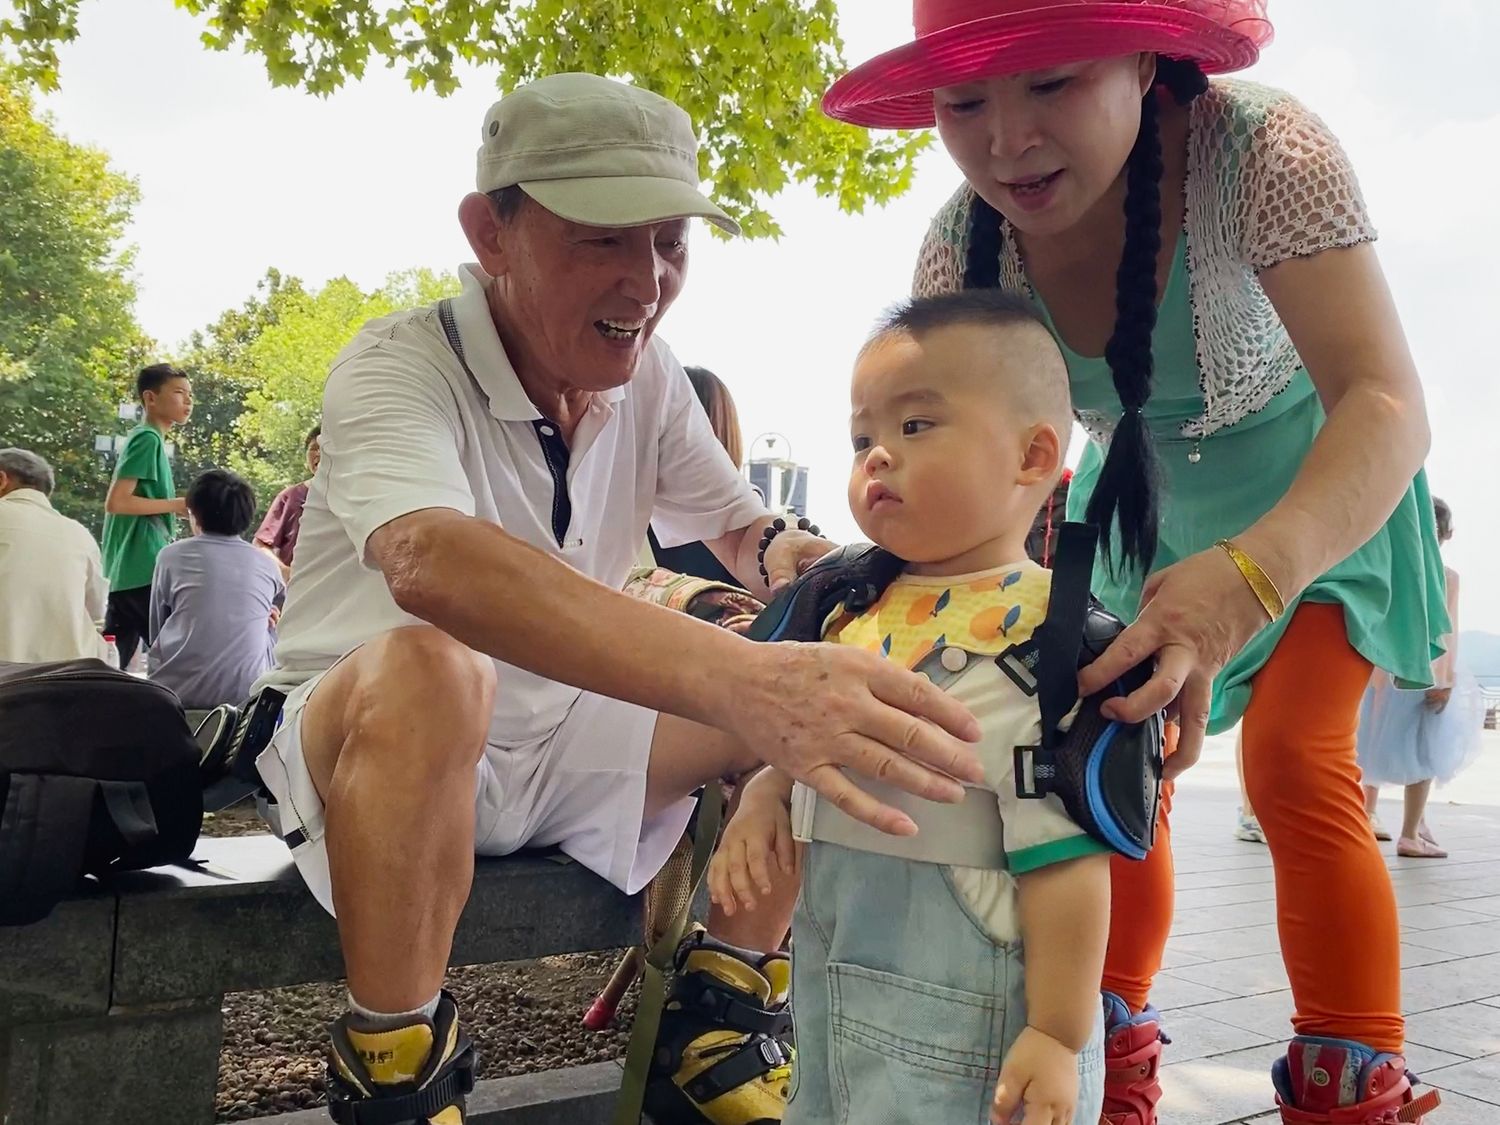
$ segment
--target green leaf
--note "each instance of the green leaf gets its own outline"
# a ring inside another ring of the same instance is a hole
[[[491,70],[502,93],[536,77],[565,70],[584,70],[631,80],[677,101],[697,123],[703,150],[700,168],[709,190],[752,238],[777,237],[781,230],[769,211],[770,201],[791,182],[806,183],[850,214],[883,205],[910,189],[917,155],[931,142],[930,134],[876,134],[828,120],[817,109],[822,93],[846,67],[833,0],[725,0],[673,5],[631,0],[158,0],[206,18],[203,44],[213,50],[239,49],[262,58],[270,82],[325,96],[364,74],[371,59],[402,68],[412,86],[445,96],[457,91],[459,62]],[[10,60],[24,78],[48,90],[57,84],[57,48],[76,37],[79,0],[11,0],[15,15],[0,20],[0,63]]]

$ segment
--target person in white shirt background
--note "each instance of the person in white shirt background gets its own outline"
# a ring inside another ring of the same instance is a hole
[[[108,587],[102,571],[100,548],[91,533],[81,524],[54,511],[49,498],[54,486],[54,473],[45,459],[25,449],[0,448],[0,662],[29,663],[104,656],[104,646],[97,627],[105,612]]]

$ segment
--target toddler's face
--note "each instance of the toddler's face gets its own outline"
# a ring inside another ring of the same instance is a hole
[[[993,381],[998,378],[994,332],[955,326],[926,333],[921,341],[899,333],[877,340],[858,360],[853,377],[851,431],[854,454],[848,493],[851,511],[865,536],[911,563],[930,563],[956,559],[1028,522],[1021,472],[1029,437],[1027,426],[1014,417]]]

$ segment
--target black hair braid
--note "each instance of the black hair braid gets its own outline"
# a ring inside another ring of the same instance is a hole
[[[1153,370],[1152,338],[1157,318],[1157,261],[1161,246],[1161,186],[1163,159],[1155,88],[1143,98],[1140,130],[1127,163],[1126,238],[1117,277],[1115,325],[1105,354],[1123,410],[1084,517],[1103,531],[1101,550],[1108,565],[1134,563],[1142,573],[1150,569],[1157,550],[1159,511],[1159,470],[1152,438],[1142,410],[1151,395]],[[989,288],[999,286],[1003,231],[1000,213],[974,193],[969,212],[969,237],[963,280],[963,288]],[[1179,105],[1187,105],[1209,89],[1207,77],[1196,62],[1157,56],[1156,84],[1164,86]],[[1122,559],[1115,561],[1108,528],[1118,519]]]
[[[1156,83],[1165,87],[1179,105],[1187,105],[1209,89],[1209,80],[1195,61],[1157,56]]]
[[[963,280],[963,289],[977,289],[996,288],[1000,283],[1000,263],[1002,248],[1002,220],[999,212],[975,193],[971,193],[969,217],[969,238]]]
[[[1143,98],[1140,130],[1126,166],[1125,241],[1116,284],[1116,323],[1104,353],[1123,409],[1086,510],[1087,521],[1101,529],[1101,551],[1107,564],[1134,563],[1142,573],[1150,569],[1157,549],[1159,473],[1153,441],[1143,409],[1151,394],[1153,370],[1152,336],[1157,320],[1157,261],[1161,244],[1161,181],[1164,168],[1155,91]],[[1121,559],[1114,559],[1109,528],[1118,519]]]

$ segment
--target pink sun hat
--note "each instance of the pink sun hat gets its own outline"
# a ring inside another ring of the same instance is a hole
[[[877,128],[923,128],[935,125],[931,92],[938,87],[1144,51],[1194,61],[1208,74],[1226,73],[1250,66],[1273,35],[1263,0],[913,0],[914,42],[876,56],[839,78],[823,97],[822,108],[830,117],[853,124]]]

